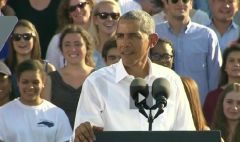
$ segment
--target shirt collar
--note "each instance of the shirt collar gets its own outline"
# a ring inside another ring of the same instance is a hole
[[[185,33],[185,34],[189,31],[192,24],[192,21],[190,19],[189,22],[186,27],[185,27],[181,33]],[[170,26],[169,22],[166,22],[167,24],[168,29],[171,31],[172,31],[172,27]]]
[[[190,28],[192,25],[192,21],[190,19],[189,22],[186,27],[185,32],[186,34],[190,29]]]
[[[124,78],[128,77],[134,79],[134,76],[128,74],[123,65],[122,59],[117,63],[115,64],[116,66],[115,82],[117,83],[124,79]],[[148,58],[147,62],[148,62],[150,69],[149,67],[149,72],[148,76],[147,76],[144,78],[148,80],[150,76],[151,78],[153,75],[154,73],[155,75],[156,70],[154,70],[153,65],[153,64],[149,58]]]
[[[229,31],[231,28],[237,29],[238,27],[238,26],[233,20],[228,28]],[[212,19],[210,23],[210,24],[207,26],[212,28],[216,30],[218,29],[215,28],[215,24],[214,26]]]
[[[233,21],[232,20],[232,24],[231,24],[234,29],[237,29],[238,27],[238,25]]]
[[[115,83],[116,82],[117,83],[126,77],[130,75],[126,72],[126,71],[123,65],[122,60],[121,58],[119,62],[115,64],[116,66]]]

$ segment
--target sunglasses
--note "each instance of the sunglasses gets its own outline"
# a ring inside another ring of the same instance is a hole
[[[75,11],[76,9],[77,8],[84,9],[85,7],[88,3],[89,2],[81,2],[76,5],[70,6],[69,5],[68,11],[71,12]]]
[[[28,41],[33,37],[35,37],[31,34],[33,33],[29,33],[19,34],[16,33],[12,34],[12,39],[15,41],[20,41],[21,39],[22,38],[24,39],[22,40]]]
[[[170,1],[174,4],[178,3],[179,0],[172,0]],[[189,2],[189,0],[183,0],[181,1],[185,4]]]
[[[120,13],[113,13],[101,12],[103,13],[99,13],[95,14],[95,16],[99,16],[100,19],[106,19],[110,16],[113,20],[117,20],[120,16]]]

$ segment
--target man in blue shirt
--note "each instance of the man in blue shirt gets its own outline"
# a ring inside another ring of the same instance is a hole
[[[210,8],[210,9],[212,13],[212,20],[210,24],[210,25],[207,26],[214,30],[217,35],[221,49],[221,50],[223,54],[224,49],[228,47],[230,43],[238,39],[239,35],[239,27],[233,20],[233,18],[236,13],[238,9],[239,0],[226,1],[220,0],[209,0]]]
[[[211,29],[193,22],[191,22],[189,14],[192,7],[192,0],[164,0],[164,6],[167,10],[167,17],[168,21],[161,24],[157,25],[156,30],[159,36],[159,37],[170,40],[173,44],[175,55],[174,61],[175,65],[175,70],[179,75],[184,76],[188,76],[194,79],[198,84],[201,96],[201,103],[203,104],[207,93],[217,87],[219,78],[219,73],[220,67],[222,63],[222,58],[218,41],[216,34]]]

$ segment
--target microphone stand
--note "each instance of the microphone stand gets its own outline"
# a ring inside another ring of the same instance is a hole
[[[154,119],[152,115],[152,109],[150,109],[149,116],[148,117],[149,129],[147,130],[152,131],[152,124],[154,120]]]
[[[153,106],[151,108],[147,107],[143,104],[135,102],[135,105],[138,109],[140,113],[148,119],[149,126],[148,130],[151,131],[152,131],[152,126],[154,119],[155,119],[161,114],[165,111],[162,109],[166,106],[167,102],[165,98],[165,96],[162,100],[162,98],[158,100],[158,103],[157,103]],[[153,118],[152,111],[153,110],[157,109],[158,107],[158,110],[154,117]],[[149,115],[147,115],[147,112],[146,114],[145,109],[149,109]]]
[[[167,102],[165,97],[164,97],[160,99],[159,99],[157,104],[156,104],[149,109],[150,110],[149,113],[148,119],[149,127],[149,131],[152,131],[152,126],[154,119],[155,119],[161,114],[165,111],[162,109],[166,106]],[[156,109],[157,107],[158,109],[158,110],[154,117],[153,118],[152,111],[152,110]]]

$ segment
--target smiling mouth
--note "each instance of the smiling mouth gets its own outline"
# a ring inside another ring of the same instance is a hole
[[[18,48],[27,48],[27,46],[18,46]]]
[[[70,54],[69,57],[74,58],[78,57],[80,55],[78,54]]]
[[[32,93],[28,92],[24,94],[29,95],[31,96],[35,94],[31,92]]]
[[[107,27],[113,27],[115,25],[112,23],[105,23],[104,26]]]
[[[235,69],[231,71],[235,72],[239,72],[240,74],[240,69]]]

